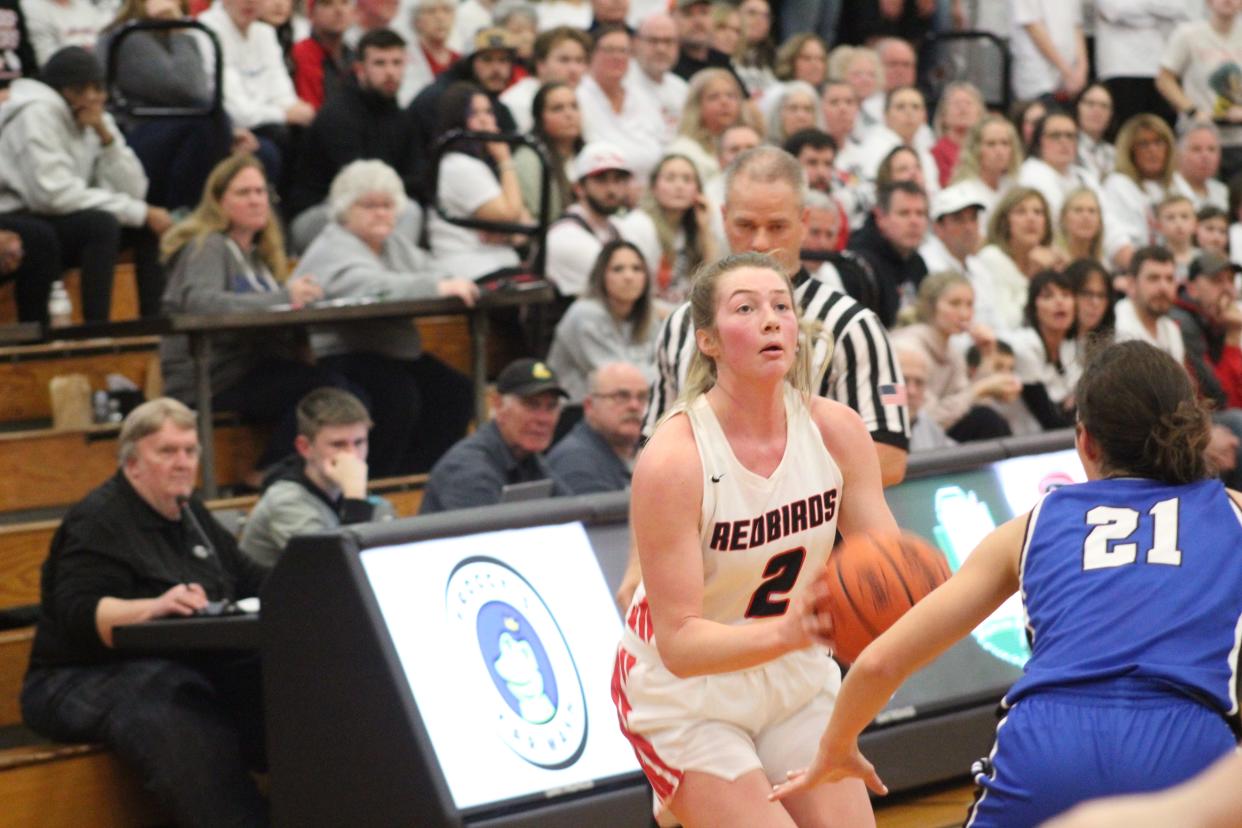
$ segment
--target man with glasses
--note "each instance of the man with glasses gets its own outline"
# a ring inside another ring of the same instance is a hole
[[[666,146],[675,138],[688,91],[688,82],[671,71],[678,61],[678,38],[676,24],[671,16],[662,12],[656,12],[645,18],[639,26],[632,44],[633,58],[625,80],[626,85],[640,95],[657,103],[661,112],[664,129],[660,142]]]
[[[541,361],[525,358],[512,362],[502,370],[489,397],[493,419],[453,446],[432,468],[420,510],[422,514],[494,504],[500,502],[504,486],[548,479],[554,480],[553,497],[573,493],[548,466],[542,454],[551,444],[563,399],[567,396],[554,372]]]
[[[598,367],[589,377],[589,392],[583,402],[583,417],[549,453],[547,459],[548,467],[576,494],[583,494],[623,490],[629,486],[634,459],[641,436],[643,420],[649,400],[648,383],[639,367],[627,362],[612,362]]]

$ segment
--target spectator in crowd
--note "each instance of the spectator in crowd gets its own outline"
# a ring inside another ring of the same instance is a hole
[[[649,379],[637,365],[622,360],[603,364],[591,371],[587,381],[589,391],[583,399],[583,417],[547,454],[547,466],[576,495],[625,490],[629,486],[631,473],[642,433],[643,418],[649,399]]]
[[[883,67],[879,57],[873,49],[848,46],[837,46],[829,57],[829,79],[846,81],[854,91],[859,108],[859,122],[860,134],[855,136],[861,138],[861,132],[881,122],[885,96]]]
[[[734,76],[721,69],[706,69],[691,78],[685,105],[678,129],[678,137],[665,147],[665,152],[685,155],[694,162],[702,179],[710,182],[721,174],[717,153],[720,138],[726,129],[738,123],[744,123],[759,129],[748,108],[743,105],[742,88]]]
[[[862,149],[861,135],[862,131],[859,122],[859,103],[853,88],[843,80],[831,79],[825,82],[821,97],[821,108],[825,131],[832,136],[838,147],[837,166],[843,173],[855,178],[860,177],[859,157]]]
[[[1185,351],[1182,336],[1177,324],[1169,315],[1177,294],[1176,266],[1172,255],[1166,248],[1155,246],[1144,246],[1134,254],[1131,265],[1132,278],[1130,295],[1117,303],[1115,310],[1116,320],[1115,330],[1117,340],[1139,339],[1166,352],[1180,364],[1184,364]]]
[[[882,95],[873,95],[864,105],[875,122],[882,122],[888,94],[897,89],[905,87],[919,87],[918,56],[910,41],[899,37],[883,37],[873,43],[883,72]],[[917,131],[914,145],[917,149],[930,150],[937,139],[925,122]]]
[[[454,27],[454,37],[457,42],[470,43],[480,31],[496,26],[494,16],[498,0],[465,0],[457,6]]]
[[[911,300],[927,271],[926,265],[917,251],[928,229],[928,199],[924,190],[913,182],[896,182],[880,188],[874,213],[876,222],[851,235],[849,247],[869,264],[876,278],[877,295],[869,296],[847,284],[847,289],[853,297],[872,309],[886,327],[891,328],[896,324],[898,311]]]
[[[672,71],[678,60],[677,28],[671,16],[663,12],[655,12],[640,23],[632,43],[634,57],[625,80],[626,84],[638,94],[657,103],[660,111],[663,127],[660,137],[661,144],[666,145],[675,138],[688,93],[688,82]]]
[[[111,15],[114,7],[88,0],[19,0],[25,25],[39,67],[44,66],[55,53],[66,47],[79,47],[89,52],[94,50],[98,35],[111,21]]]
[[[489,400],[493,418],[451,448],[432,468],[420,509],[421,514],[494,504],[500,501],[505,486],[548,479],[553,480],[553,496],[560,496],[574,493],[548,467],[543,454],[550,446],[565,393],[555,373],[542,362],[531,359],[519,359],[506,366],[499,374]]]
[[[982,200],[978,197],[976,189],[965,184],[956,184],[942,190],[932,198],[930,212],[931,232],[919,247],[919,254],[923,259],[929,273],[954,272],[966,278],[974,291],[974,318],[990,330],[995,330],[998,321],[994,315],[994,303],[989,292],[991,285],[988,276],[981,271],[975,257],[980,245],[979,215],[983,208]]]
[[[535,123],[530,135],[541,142],[550,163],[548,172],[551,178],[548,215],[551,222],[557,220],[574,200],[570,176],[573,159],[583,147],[581,115],[573,88],[565,82],[549,81],[536,94],[532,107]],[[514,151],[513,158],[521,189],[523,205],[530,215],[538,217],[540,213],[543,164],[535,150],[523,144]]]
[[[775,59],[775,48],[772,36],[772,10],[768,0],[743,0],[738,6],[742,27],[742,35],[737,49],[732,55],[734,68],[741,78],[749,97],[761,97],[765,90],[777,82],[774,71]]]
[[[582,113],[584,137],[588,142],[605,141],[623,149],[636,175],[646,177],[659,161],[665,127],[662,113],[655,101],[628,87],[625,80],[629,65],[632,38],[627,28],[620,24],[608,24],[597,29],[590,56],[589,72],[578,86],[578,97]]]
[[[1022,384],[1021,396],[1029,417],[1023,422],[1010,422],[1015,435],[1068,427],[1074,424],[1075,404],[1073,392],[1082,371],[1082,362],[1075,333],[1076,311],[1073,285],[1065,274],[1047,269],[1036,274],[1030,281],[1024,313],[1025,326],[1004,336],[1014,352],[1015,371]]]
[[[353,74],[354,52],[343,40],[353,20],[354,0],[310,0],[309,16],[310,36],[295,43],[291,51],[291,58],[294,64],[293,80],[296,94],[317,111],[321,109],[325,101],[338,95],[349,82]]]
[[[501,0],[496,7],[494,15],[495,25],[508,33],[515,47],[515,66],[511,80],[516,81],[528,76],[533,66],[533,46],[537,33],[537,14],[533,5],[525,0]]]
[[[407,194],[414,199],[421,186],[417,178],[415,130],[407,113],[397,107],[396,96],[405,61],[405,44],[399,35],[387,28],[367,31],[358,42],[358,59],[353,68],[356,83],[348,84],[323,106],[304,134],[302,147],[287,204],[287,217],[292,218],[291,229],[293,249],[303,251],[329,220],[326,200],[332,180],[350,162],[364,158],[382,161],[398,172],[404,180]],[[421,210],[410,200],[403,215],[403,225],[412,228],[421,227]]]
[[[767,125],[766,133],[767,141],[775,146],[783,146],[792,135],[806,129],[818,129],[823,127],[822,113],[819,106],[819,95],[815,88],[803,81],[794,80],[786,82],[770,90],[764,101]]]
[[[866,134],[865,149],[860,164],[863,176],[874,181],[880,161],[898,146],[908,147],[916,153],[922,169],[923,187],[932,194],[939,189],[939,169],[928,147],[921,146],[917,138],[920,129],[926,126],[927,118],[926,107],[922,93],[914,87],[900,87],[887,93],[884,112],[884,123],[875,127]]]
[[[580,30],[562,26],[541,33],[535,40],[533,50],[535,75],[524,78],[510,86],[500,96],[500,100],[512,114],[518,133],[531,133],[538,122],[538,115],[533,112],[534,99],[541,88],[553,82],[562,83],[572,91],[576,90],[587,69],[587,59],[591,44],[590,36]]]
[[[1078,341],[1079,354],[1085,359],[1089,349],[1111,341],[1115,324],[1114,297],[1110,276],[1097,259],[1081,258],[1074,261],[1066,268],[1065,273],[1074,290],[1076,310],[1076,334]]]
[[[809,189],[819,191],[826,194],[834,192],[839,186],[844,187],[844,182],[837,172],[834,165],[837,146],[831,136],[821,130],[812,127],[800,130],[790,135],[783,143],[783,148],[797,159],[803,168]]]
[[[1101,201],[1095,190],[1085,187],[1072,191],[1066,198],[1057,222],[1056,247],[1065,253],[1065,260],[1088,259],[1104,261],[1104,228]]]
[[[911,424],[910,452],[913,453],[952,446],[956,444],[932,417],[923,416],[926,399],[926,392],[930,371],[930,361],[921,349],[909,344],[894,343],[894,351],[904,378],[907,394],[907,403]]]
[[[538,21],[538,30],[547,31],[560,26],[565,26],[584,31],[590,27],[593,13],[589,0],[542,0],[535,5]]]
[[[1022,326],[1031,278],[1038,272],[1055,267],[1062,263],[1063,256],[1052,248],[1053,234],[1046,201],[1040,191],[1024,187],[1014,187],[1002,198],[994,210],[989,223],[986,244],[977,255],[980,272],[988,274],[990,283],[989,292],[994,300],[996,328],[999,336]]]
[[[604,245],[621,237],[613,216],[626,205],[633,174],[622,150],[605,142],[592,142],[580,151],[574,163],[574,172],[576,201],[566,209],[565,215],[550,227],[546,236],[547,254],[544,272],[562,297],[574,297],[583,293],[589,285],[588,275],[592,270]]]
[[[900,41],[907,44],[922,43],[931,30],[937,3],[907,1],[899,2],[882,2],[878,0],[855,0],[855,2],[842,3],[837,41],[851,44],[874,43],[882,45],[889,41]],[[916,71],[913,59],[907,61],[908,72]],[[901,81],[902,86],[914,82],[912,77],[907,81]],[[892,64],[891,59],[884,66],[886,73]]]
[[[1240,7],[1234,0],[1206,0],[1206,18],[1181,23],[1164,46],[1156,81],[1157,89],[1179,115],[1179,123],[1183,128],[1190,122],[1226,121],[1228,125],[1221,129],[1222,158],[1220,178],[1227,182],[1242,169],[1242,97],[1239,70],[1242,65],[1242,28],[1236,25]]]
[[[254,152],[262,161],[270,179],[279,185],[294,141],[288,127],[308,125],[316,114],[312,105],[298,98],[284,61],[274,28],[258,19],[259,5],[251,0],[215,0],[211,7],[199,16],[199,22],[211,29],[218,39],[223,58],[224,108],[235,126],[249,132],[241,138],[241,148]]]
[[[371,398],[376,452],[372,464],[377,477],[424,472],[463,434],[473,413],[472,385],[467,378],[422,350],[418,329],[402,319],[366,325],[317,326],[311,335],[311,347],[322,365],[349,378]],[[475,283],[430,258],[410,239],[394,231],[405,194],[401,179],[380,161],[360,160],[348,165],[336,176],[328,197],[333,220],[321,232],[298,263],[297,274],[315,275],[327,299],[358,299],[381,296],[394,300],[455,295],[469,307],[478,297]]]
[[[1093,185],[1091,174],[1077,163],[1077,125],[1069,115],[1057,109],[1046,115],[1036,123],[1026,159],[1020,166],[1017,184],[1039,190],[1047,203],[1051,216],[1059,215],[1065,198],[1070,192],[1081,187]]]
[[[130,654],[113,650],[115,627],[156,619],[191,616],[213,601],[231,602],[257,596],[267,570],[240,553],[233,537],[192,494],[197,476],[199,448],[195,413],[173,399],[161,398],[139,405],[120,427],[118,472],[68,511],[54,537],[42,572],[40,617],[21,696],[23,721],[35,732],[63,742],[102,742],[134,770],[179,824],[266,826],[267,805],[248,771],[264,767],[262,698],[258,660],[252,655],[200,654],[193,659]]]
[[[1199,209],[1196,214],[1195,244],[1203,253],[1210,250],[1225,256],[1229,254],[1229,217],[1225,210],[1219,208],[1209,204]]]
[[[453,0],[414,0],[410,12],[415,40],[408,44],[404,73],[397,98],[402,107],[408,106],[420,92],[460,59],[460,54],[451,48],[449,41],[453,33],[454,19],[457,7]]]
[[[955,441],[961,442],[1009,436],[1010,430],[1002,416],[983,402],[991,400],[1003,403],[1016,399],[1021,389],[1020,383],[1012,374],[992,373],[970,381],[963,353],[950,345],[950,338],[970,334],[974,326],[974,292],[967,277],[951,271],[930,274],[920,286],[915,307],[917,323],[897,329],[893,336],[894,346],[919,349],[927,359],[928,366],[923,413],[932,419]],[[975,342],[986,355],[996,342],[990,338],[986,341]]]
[[[758,146],[764,142],[759,131],[749,124],[739,122],[726,128],[720,135],[717,141],[716,159],[718,168],[722,171],[726,169],[730,163],[744,151]],[[712,220],[713,230],[721,239],[723,235],[719,206],[724,201],[724,174],[719,174],[704,181],[704,192],[712,206]]]
[[[280,225],[272,214],[269,187],[260,163],[253,156],[234,155],[219,163],[209,177],[200,204],[189,217],[171,229],[162,240],[162,251],[169,268],[169,280],[163,303],[165,313],[219,314],[250,311],[290,304],[296,307],[321,299],[324,293],[314,278],[305,275],[289,279]],[[246,420],[277,423],[258,467],[267,468],[291,451],[296,430],[294,408],[297,400],[319,386],[348,387],[344,379],[304,360],[305,342],[302,333],[285,328],[269,332],[214,335],[210,368],[214,409],[238,411]],[[186,336],[164,336],[160,344],[161,369],[167,394],[188,403],[194,400],[194,368]]]
[[[630,4],[629,0],[591,0],[592,20],[590,25],[587,29],[588,33],[594,37],[598,38],[598,32],[601,27],[607,25],[618,25],[630,30],[627,18]]]
[[[837,291],[846,292],[845,285],[873,285],[876,278],[866,261],[851,251],[843,249],[840,237],[844,230],[844,225],[841,219],[841,208],[834,197],[818,190],[808,189],[804,199],[804,215],[805,235],[802,247],[802,256],[812,252],[818,255],[801,259],[803,268],[817,280]]]
[[[42,68],[39,80],[23,78],[13,83],[9,99],[0,110],[0,215],[16,213],[49,227],[57,238],[62,265],[81,267],[82,312],[85,321],[105,321],[109,318],[114,268],[121,247],[133,248],[141,314],[148,317],[157,314],[164,280],[158,259],[158,236],[172,224],[167,210],[144,201],[148,182],[140,163],[105,108],[106,97],[102,67],[93,55],[78,47],[68,47],[56,53]]]
[[[270,25],[275,31],[287,72],[292,76],[297,68],[292,57],[292,48],[295,43],[308,37],[310,32],[309,22],[294,6],[293,0],[261,0],[258,19]]]
[[[501,141],[484,142],[459,141],[441,157],[437,179],[437,199],[449,216],[504,223],[529,223],[531,218],[523,206],[521,190],[509,145]],[[518,254],[506,237],[452,224],[436,210],[430,217],[428,229],[431,250],[439,265],[451,273],[470,279],[474,279],[520,265]],[[494,134],[499,131],[490,96],[474,84],[462,81],[449,88],[441,98],[436,134],[441,137],[455,128]]]
[[[207,113],[212,101],[211,82],[207,76],[199,38],[187,30],[137,31],[118,43],[113,39],[122,26],[134,20],[174,20],[183,16],[180,0],[126,0],[113,23],[101,32],[99,54],[107,55],[118,44],[115,83],[130,107],[144,106],[197,108]],[[196,206],[211,169],[229,153],[233,139],[228,119],[221,112],[210,116],[141,118],[118,112],[118,120],[125,132],[127,141],[141,162],[149,180],[147,202],[172,210]]]
[[[1194,16],[1190,4],[1185,2],[1135,3],[1128,0],[1094,0],[1094,54],[1095,74],[1108,88],[1111,103],[1115,102],[1118,123],[1122,122],[1139,113],[1152,113],[1172,123],[1175,113],[1157,89],[1155,81],[1160,63],[1152,58],[1161,54],[1176,27]]]
[[[1023,154],[1016,129],[1008,120],[998,115],[986,115],[968,135],[951,180],[951,184],[966,184],[974,189],[983,206],[980,216],[980,228],[986,228],[993,208],[1016,182]]]
[[[507,134],[517,133],[516,122],[508,108],[499,100],[499,96],[507,88],[513,70],[515,51],[512,39],[502,28],[488,28],[480,31],[473,37],[473,51],[460,59],[415,97],[409,108],[416,136],[416,145],[412,152],[416,160],[418,180],[429,181],[432,173],[431,162],[434,141],[441,134],[435,129],[439,121],[440,99],[451,85],[461,81],[473,83],[489,98],[497,131]],[[424,200],[430,200],[435,194],[424,192]]]
[[[585,292],[571,304],[557,326],[547,360],[548,364],[560,376],[570,402],[580,403],[588,392],[588,376],[604,364],[615,361],[631,363],[639,367],[649,383],[654,377],[654,362],[658,322],[652,300],[652,282],[646,263],[637,247],[628,241],[616,240],[604,245],[591,271]]]
[[[711,226],[708,202],[704,195],[697,169],[688,157],[669,153],[662,158],[652,173],[647,190],[641,198],[637,208],[618,220],[618,227],[623,237],[633,242],[642,253],[653,278],[655,298],[661,317],[686,298],[692,273],[703,263],[713,261],[718,257],[717,245]]]
[[[393,27],[404,28],[405,23],[397,20],[399,0],[356,0],[354,24],[347,32],[345,38],[346,43],[355,48],[363,35],[374,30]]]
[[[1105,179],[1103,189],[1108,208],[1107,219],[1111,244],[1108,252],[1121,268],[1125,269],[1134,250],[1154,242],[1152,230],[1155,224],[1155,207],[1167,195],[1172,184],[1175,160],[1174,136],[1164,121],[1151,114],[1139,114],[1127,121],[1118,133],[1116,171]]]
[[[1191,199],[1196,210],[1210,204],[1222,210],[1228,210],[1228,187],[1217,178],[1220,171],[1221,156],[1220,133],[1213,123],[1192,123],[1181,135],[1177,147],[1176,170],[1173,175],[1172,188]]]
[[[1106,85],[1096,82],[1088,85],[1078,96],[1075,109],[1078,132],[1077,163],[1091,174],[1095,183],[1102,183],[1114,171],[1116,163],[1116,148],[1110,141],[1110,129],[1113,122],[1113,99]]]
[[[1014,96],[1019,100],[1054,97],[1064,101],[1072,100],[1086,86],[1089,69],[1081,6],[1077,3],[1066,3],[1055,0],[1016,0],[1012,6],[1009,46],[1012,58],[1012,84]]]
[[[1019,131],[1023,147],[1030,148],[1033,144],[1035,127],[1043,117],[1049,113],[1049,107],[1041,98],[1029,101],[1018,101],[1013,105],[1010,116],[1011,121]]]
[[[789,37],[777,50],[774,72],[777,79],[784,82],[799,81],[810,84],[817,92],[827,78],[828,49],[823,40],[815,33],[806,32]]]
[[[36,218],[14,214],[0,214],[0,285],[13,280],[18,322],[35,322],[45,325],[49,323],[47,308],[52,285],[61,276],[60,248],[55,234],[51,228]]]
[[[981,93],[976,86],[966,81],[958,81],[950,84],[945,90],[936,109],[932,127],[938,139],[931,149],[931,153],[936,162],[939,173],[938,182],[941,187],[948,186],[961,152],[971,132],[987,112]]]
[[[18,0],[0,0],[0,45],[0,77],[0,104],[7,100],[11,84],[16,80],[24,77],[35,78],[39,66],[26,24],[22,3]]]
[[[677,28],[679,41],[677,62],[671,71],[688,82],[703,69],[712,68],[723,69],[733,75],[739,88],[744,88],[744,84],[733,68],[730,56],[711,47],[711,43],[710,0],[674,0],[671,12]]]
[[[1174,255],[1178,284],[1183,283],[1188,276],[1190,265],[1199,253],[1194,243],[1196,217],[1192,201],[1188,197],[1175,193],[1164,198],[1155,207],[1156,234],[1161,243]]]
[[[263,495],[247,516],[239,544],[245,555],[266,566],[273,567],[293,536],[328,532],[345,525],[392,519],[396,515],[390,503],[381,497],[368,495],[368,434],[373,424],[365,406],[350,393],[334,388],[320,388],[304,396],[297,405],[296,461],[282,465],[281,471],[268,480]]]
[[[709,43],[710,47],[732,57],[736,53],[741,42],[741,25],[740,14],[736,6],[728,2],[713,2],[710,8],[711,34]]]
[[[843,293],[829,289],[801,268],[799,255],[806,229],[802,220],[805,183],[801,167],[788,153],[773,147],[760,147],[743,153],[729,169],[724,209],[726,234],[732,252],[764,251],[776,256],[793,279],[801,318],[821,323],[831,336],[832,347],[823,344],[815,350],[816,367],[829,362],[818,391],[821,395],[856,406],[876,444],[886,485],[899,482],[904,474],[907,434],[899,396],[901,379],[895,368],[888,337],[876,316]],[[673,403],[685,379],[695,344],[687,305],[682,305],[666,319],[658,340],[657,365],[659,374],[646,424],[650,428]]]

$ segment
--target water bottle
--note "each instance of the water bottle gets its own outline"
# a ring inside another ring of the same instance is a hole
[[[59,328],[73,325],[73,305],[62,280],[56,280],[52,286],[48,304],[48,311],[49,323],[52,328]]]

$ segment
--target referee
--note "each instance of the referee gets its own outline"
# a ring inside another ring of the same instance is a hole
[[[903,378],[885,330],[875,313],[811,275],[801,266],[800,253],[805,232],[804,215],[805,178],[799,162],[784,150],[764,145],[742,153],[725,172],[724,230],[732,252],[768,252],[790,272],[802,319],[820,324],[832,339],[818,341],[812,367],[818,372],[829,361],[818,393],[847,405],[859,413],[877,448],[884,485],[894,485],[904,478],[908,451],[910,426]],[[664,322],[659,335],[656,358],[658,370],[643,432],[649,436],[661,416],[674,404],[684,382],[695,347],[688,302],[676,308]],[[630,566],[616,597],[624,612],[640,578],[636,556],[631,554]]]

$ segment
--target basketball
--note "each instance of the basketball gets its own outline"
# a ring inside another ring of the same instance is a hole
[[[836,645],[834,655],[845,663],[852,663],[867,645],[890,627],[916,603],[945,581],[951,573],[941,551],[919,536],[908,533],[887,536],[865,535],[849,538],[834,549],[827,561],[829,593]]]

